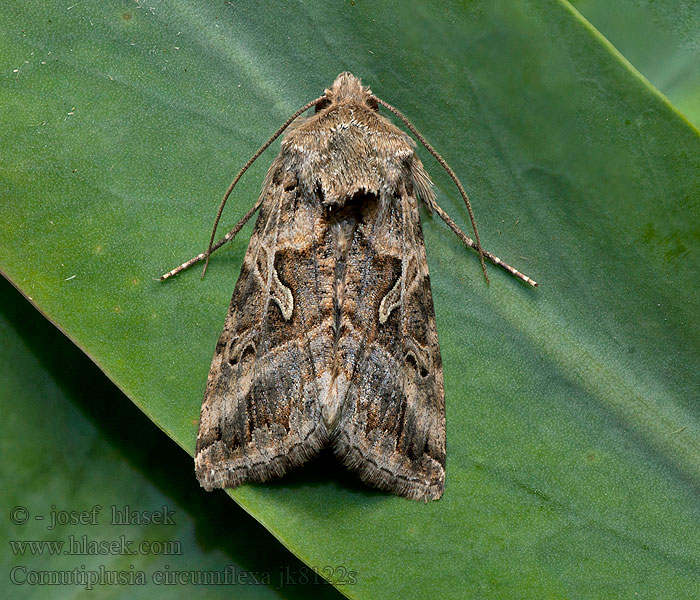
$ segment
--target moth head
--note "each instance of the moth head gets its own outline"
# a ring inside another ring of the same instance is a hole
[[[349,72],[342,72],[336,79],[331,87],[326,89],[322,100],[316,104],[316,113],[333,105],[343,102],[351,102],[365,105],[374,110],[378,110],[378,104],[369,87],[367,86],[362,86],[361,80]]]

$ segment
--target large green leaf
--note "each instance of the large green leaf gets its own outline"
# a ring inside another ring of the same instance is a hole
[[[233,173],[293,110],[317,95],[341,70],[351,70],[411,118],[462,176],[473,200],[485,246],[541,282],[534,291],[493,269],[486,287],[475,259],[438,219],[425,218],[424,227],[445,371],[448,446],[447,489],[441,501],[423,505],[364,488],[327,458],[273,484],[242,487],[231,495],[298,556],[335,579],[352,570],[358,582],[338,587],[351,597],[609,597],[614,596],[695,597],[700,566],[698,486],[700,469],[698,254],[700,243],[700,142],[696,131],[563,1],[515,2],[502,0],[438,5],[366,3],[167,3],[85,2],[61,7],[28,1],[0,25],[0,40],[14,69],[3,81],[2,233],[1,269],[109,375],[145,413],[186,450],[193,451],[202,390],[249,232],[216,255],[204,282],[194,270],[165,285],[152,279],[203,248],[218,199]],[[253,202],[272,152],[254,166],[238,188],[224,224],[232,224]],[[464,226],[468,219],[450,180],[426,159],[437,183],[439,202]]]
[[[191,461],[118,391],[80,351],[27,303],[4,279],[0,279],[0,406],[5,417],[0,425],[0,479],[3,483],[0,498],[5,511],[0,526],[0,538],[4,546],[0,567],[4,575],[0,595],[11,599],[41,597],[76,598],[88,590],[92,598],[189,598],[204,589],[208,598],[257,598],[340,598],[334,588],[309,576],[308,567],[290,555],[256,522],[222,495],[206,494],[193,479],[181,475],[191,469]],[[200,582],[218,577],[224,584],[205,586]],[[171,583],[190,581],[189,585],[177,586]],[[304,586],[299,583],[302,576],[309,580]],[[137,523],[141,517],[152,523]],[[256,539],[253,549],[247,540]]]
[[[569,0],[573,5],[646,77],[669,98],[678,109],[698,127],[700,123],[700,7],[696,0],[627,0],[623,2],[611,2],[607,0]]]

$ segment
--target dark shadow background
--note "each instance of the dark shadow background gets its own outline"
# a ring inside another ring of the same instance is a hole
[[[194,520],[198,545],[205,550],[219,550],[242,568],[250,572],[297,573],[308,568],[275,539],[270,533],[222,491],[208,493],[200,487],[195,477],[192,458],[170,439],[134,405],[99,369],[91,360],[43,316],[4,278],[0,278],[0,314],[19,335],[46,372],[71,400],[82,415],[100,432],[100,436],[112,446],[117,454],[145,477],[162,493]],[[343,597],[335,588],[324,582],[304,585],[298,583],[284,587],[281,593],[284,598],[322,598],[335,599]],[[323,457],[308,467],[302,480],[327,479],[323,474],[329,457]],[[19,445],[27,442],[6,429],[3,434]],[[42,585],[33,590],[38,593],[51,592]],[[12,422],[7,419],[1,419],[5,429]],[[120,504],[120,498],[114,498],[114,504]]]

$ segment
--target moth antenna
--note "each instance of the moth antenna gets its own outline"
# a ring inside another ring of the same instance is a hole
[[[221,202],[214,224],[209,244],[206,252],[204,253],[205,263],[202,274],[203,279],[208,266],[211,254],[214,250],[213,246],[217,227],[227,200],[232,191],[239,180],[245,172],[252,164],[284,131],[295,119],[325,98],[325,95],[319,97],[303,106],[287,119],[284,123],[258,150],[248,161],[238,173],[228,188]]]
[[[471,205],[467,195],[458,177],[451,168],[441,156],[427,141],[398,109],[377,97],[373,96],[378,103],[401,119],[408,128],[414,135],[425,147],[445,170],[456,185],[466,205],[474,232],[476,243],[476,248],[479,254],[482,270],[487,283],[489,282],[484,259],[484,251],[481,245],[478,231],[475,219]]]

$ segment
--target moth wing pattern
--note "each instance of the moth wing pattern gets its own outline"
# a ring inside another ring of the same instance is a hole
[[[263,186],[259,214],[212,363],[202,406],[195,461],[198,480],[208,490],[278,477],[331,445],[337,458],[369,484],[412,499],[429,501],[443,495],[445,474],[445,409],[442,366],[417,199],[434,209],[434,192],[410,137],[379,114],[371,92],[349,73],[342,73],[326,92],[315,116],[295,122],[284,137],[281,152],[271,166]]]
[[[417,500],[437,499],[443,494],[445,474],[445,409],[442,367],[425,250],[416,196],[413,190],[402,185],[395,194],[382,195],[376,204],[367,203],[347,259],[349,267],[346,279],[346,296],[342,313],[342,336],[339,350],[348,371],[349,386],[334,438],[334,450],[339,459],[369,484]]]
[[[321,316],[311,308],[300,310],[300,302],[320,310],[319,297],[303,297],[316,292],[314,286],[299,287],[299,283],[313,278],[314,259],[308,256],[307,245],[312,238],[316,209],[307,203],[299,202],[295,176],[273,166],[263,189],[261,207],[234,291],[224,328],[216,347],[202,404],[195,462],[197,476],[204,489],[235,487],[247,481],[264,481],[279,476],[313,456],[327,443],[328,435],[321,417],[318,389],[314,376],[314,356],[322,355],[325,351],[313,345],[322,344],[322,337],[313,335]]]

